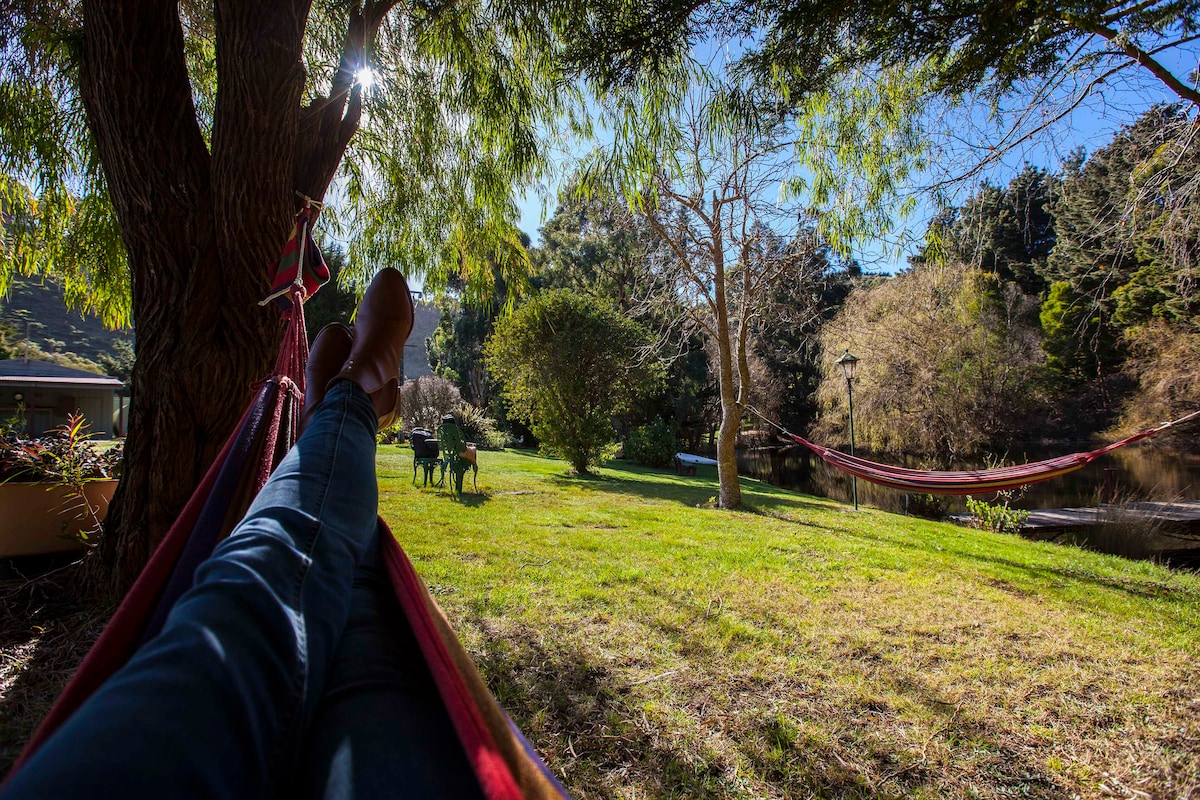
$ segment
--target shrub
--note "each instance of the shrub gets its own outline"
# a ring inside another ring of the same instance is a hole
[[[92,434],[87,432],[88,424],[82,414],[69,415],[66,423],[51,431],[50,435],[38,438],[23,438],[15,432],[11,422],[0,427],[0,481],[51,482],[66,490],[67,499],[63,512],[90,519],[89,527],[76,534],[82,543],[93,546],[102,529],[98,508],[92,506],[85,493],[86,485],[95,481],[119,478],[123,462],[123,447],[119,444],[102,451],[91,444]]]
[[[650,342],[647,330],[593,297],[559,290],[537,296],[510,316],[499,320],[485,347],[489,372],[501,379],[512,416],[530,421],[531,429],[546,451],[563,456],[579,474],[602,462],[616,438],[610,418],[628,409],[633,398],[656,387],[660,371],[638,359]]]
[[[653,422],[629,431],[624,444],[625,457],[631,459],[644,466],[661,467],[669,465],[680,448],[677,436],[671,425],[657,417]]]
[[[481,409],[464,401],[455,408],[453,413],[467,441],[473,442],[482,449],[496,450],[503,449],[505,436],[496,429],[495,420],[487,417]]]
[[[405,382],[401,388],[401,409],[403,425],[408,430],[418,427],[436,430],[442,417],[453,412],[462,402],[459,390],[448,380],[432,375]]]
[[[941,268],[928,265],[856,289],[835,319],[822,328],[821,338],[826,364],[818,399],[825,411],[809,437],[828,444],[847,433],[848,395],[845,381],[834,359],[847,348],[864,358],[854,382],[855,432],[859,448],[935,455],[942,462],[1021,439],[1044,426],[1055,410],[1044,387],[1046,372],[1036,314],[1037,302],[992,274],[961,264],[948,264]]]
[[[381,429],[376,433],[376,440],[377,444],[397,444],[401,442],[403,437],[403,422],[397,422],[385,428]]]
[[[948,505],[944,497],[927,493],[915,493],[906,495],[906,512],[911,515],[934,520],[940,520],[946,517]]]
[[[1002,504],[994,504],[983,501],[978,501],[971,497],[967,497],[966,502],[968,512],[972,515],[974,527],[998,532],[1013,533],[1019,533],[1030,515],[1028,511],[1010,508],[1006,499]]]
[[[88,424],[81,414],[69,415],[66,423],[40,438],[24,438],[9,429],[0,438],[0,482],[15,481],[33,482],[38,481],[54,482],[67,486],[76,486],[91,481],[119,478],[124,450],[119,444],[105,450],[96,449],[90,442],[94,435],[87,432]]]

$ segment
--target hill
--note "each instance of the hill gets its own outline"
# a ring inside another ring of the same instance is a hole
[[[0,301],[0,322],[12,324],[19,340],[27,338],[49,353],[72,353],[94,361],[102,354],[111,352],[116,340],[133,341],[132,329],[109,330],[95,317],[82,315],[66,309],[62,287],[51,279],[43,283],[34,279],[18,278],[13,281],[9,294]]]
[[[62,287],[53,281],[41,282],[29,279],[14,279],[9,296],[0,300],[0,322],[12,324],[19,340],[27,338],[48,353],[73,353],[95,362],[101,354],[110,353],[117,340],[134,341],[133,329],[109,330],[95,317],[81,315],[66,309]],[[413,334],[405,348],[405,374],[409,379],[431,374],[425,343],[437,326],[441,314],[433,303],[416,302]],[[350,301],[347,314],[355,305]]]

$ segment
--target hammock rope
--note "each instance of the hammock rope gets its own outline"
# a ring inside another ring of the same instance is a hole
[[[788,438],[812,451],[827,463],[846,473],[880,485],[905,491],[951,495],[981,494],[1011,489],[1056,478],[1080,469],[1112,451],[1200,417],[1198,410],[1091,451],[1081,452],[1015,466],[978,470],[954,471],[919,470],[877,463],[819,445],[792,433],[751,406],[745,406],[748,410],[777,429]]]
[[[9,773],[14,775],[62,724],[147,641],[158,634],[173,604],[192,586],[196,568],[232,530],[298,436],[308,350],[302,304],[330,276],[311,236],[308,206],[297,216],[295,229],[272,276],[273,294],[267,299],[281,306],[287,326],[272,375],[254,386],[255,393],[243,417],[173,525]],[[398,542],[380,516],[378,522],[381,546],[393,589],[405,618],[394,623],[411,627],[468,760],[484,794],[490,800],[519,800],[523,798],[564,798],[569,797],[524,736],[500,708]],[[397,737],[421,735],[408,730],[396,732]]]

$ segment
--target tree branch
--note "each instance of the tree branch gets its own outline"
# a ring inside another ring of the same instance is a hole
[[[675,239],[669,234],[661,223],[653,214],[648,213],[644,215],[650,227],[661,240],[665,242],[676,256],[682,270],[688,278],[698,289],[701,296],[714,314],[716,313],[716,305],[705,284],[691,268],[688,262],[690,256]]]
[[[1146,51],[1134,44],[1132,40],[1123,40],[1118,31],[1074,14],[1064,13],[1061,18],[1078,29],[1103,38],[1121,51],[1132,60],[1146,69],[1181,98],[1189,101],[1195,105],[1200,106],[1200,92],[1186,85]]]
[[[295,189],[310,197],[319,198],[324,196],[361,121],[362,109],[362,87],[356,83],[357,72],[369,64],[369,53],[373,51],[379,30],[388,13],[398,4],[398,0],[386,0],[354,6],[350,11],[338,65],[328,94],[314,99],[300,111],[298,154],[294,179]]]

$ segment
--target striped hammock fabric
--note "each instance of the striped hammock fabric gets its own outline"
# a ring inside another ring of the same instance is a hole
[[[304,371],[308,356],[302,302],[308,294],[296,285],[289,292],[293,310],[273,375],[262,383],[241,422],[87,656],[26,747],[11,773],[18,771],[31,755],[110,677],[127,662],[139,646],[159,632],[171,607],[191,586],[196,568],[241,519],[250,503],[296,439],[303,402]],[[488,800],[569,797],[528,741],[501,710],[400,545],[380,517],[381,546],[394,591],[406,618],[395,623],[411,626],[466,755]],[[397,735],[421,735],[410,730]]]
[[[1098,449],[1015,466],[982,470],[954,471],[925,471],[892,466],[870,461],[815,444],[799,436],[785,432],[789,438],[802,445],[839,470],[871,482],[904,491],[948,495],[982,494],[1011,489],[1056,478],[1074,471],[1119,448],[1200,416],[1199,410],[1180,418],[1136,434]]]
[[[279,261],[271,266],[269,272],[272,289],[268,299],[274,302],[285,314],[290,312],[293,305],[289,290],[290,286],[303,286],[305,299],[313,294],[330,279],[331,273],[312,235],[311,228],[312,209],[306,206],[296,214],[294,229],[285,246]]]

